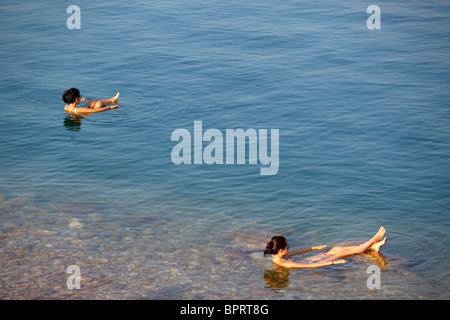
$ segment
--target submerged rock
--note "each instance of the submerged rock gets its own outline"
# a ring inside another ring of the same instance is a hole
[[[69,224],[69,228],[72,229],[79,229],[83,228],[84,224],[79,221],[79,220],[75,218],[75,219],[72,220]]]

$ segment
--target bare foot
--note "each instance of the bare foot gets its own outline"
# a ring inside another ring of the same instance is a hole
[[[375,243],[381,240],[385,233],[385,229],[382,225],[379,230],[375,236],[371,239]]]
[[[120,93],[119,92],[110,100],[114,103],[117,103]]]
[[[381,247],[386,243],[387,239],[386,236],[383,240],[378,242],[373,245],[372,246],[370,249],[375,251],[378,252],[379,252]]]

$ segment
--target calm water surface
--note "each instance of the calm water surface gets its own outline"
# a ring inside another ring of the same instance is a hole
[[[367,30],[367,3],[359,1],[309,3],[301,1],[199,1],[139,1],[131,3],[111,1],[100,4],[80,0],[76,3],[81,9],[81,30],[67,30],[67,5],[50,1],[0,4],[0,71],[0,299],[50,299],[54,298],[111,299],[449,299],[450,119],[450,29],[448,25],[450,5],[436,1],[378,2],[382,12],[381,30]],[[279,170],[275,176],[260,176],[260,165],[173,165],[171,133],[179,127],[192,131],[196,119],[207,129],[280,129]],[[283,270],[261,255],[265,244],[273,234],[286,234],[291,248],[369,239],[383,224],[388,240],[380,255],[369,254],[350,257],[347,264],[310,270]],[[120,92],[120,108],[74,120],[63,111],[62,91],[75,86],[87,98],[109,98]],[[82,290],[68,290],[66,267],[76,264],[81,268]],[[366,285],[368,265],[381,267],[382,289],[370,291]]]

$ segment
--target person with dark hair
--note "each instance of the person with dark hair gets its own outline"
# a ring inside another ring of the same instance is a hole
[[[83,98],[80,94],[80,91],[76,88],[72,88],[63,92],[62,99],[66,104],[64,110],[69,113],[77,115],[78,113],[83,115],[91,113],[104,111],[110,109],[119,107],[119,104],[117,103],[120,93],[117,93],[113,98],[107,99],[93,99],[88,102],[87,107],[76,107],[80,102],[88,100],[87,98]]]
[[[312,268],[336,264],[346,263],[347,261],[339,258],[351,255],[365,252],[366,251],[373,250],[379,252],[380,248],[386,243],[387,239],[386,237],[382,240],[385,230],[382,225],[377,233],[377,234],[368,241],[356,246],[336,246],[325,253],[319,254],[306,259],[298,263],[289,260],[285,260],[284,257],[289,257],[304,252],[323,249],[328,246],[317,246],[289,251],[289,246],[284,236],[275,236],[268,242],[264,251],[264,257],[268,254],[272,254],[272,261],[276,264],[284,267],[293,268]]]

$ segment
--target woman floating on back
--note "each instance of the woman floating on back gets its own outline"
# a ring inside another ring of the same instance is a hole
[[[297,249],[288,252],[289,246],[284,236],[275,236],[268,242],[264,251],[264,255],[272,254],[272,261],[276,264],[284,267],[293,268],[312,268],[336,264],[346,263],[347,261],[340,258],[347,256],[360,253],[371,250],[379,252],[380,248],[385,244],[387,239],[386,237],[382,240],[385,230],[382,225],[377,233],[377,234],[368,241],[358,246],[337,246],[324,253],[313,256],[304,260],[299,263],[284,259],[284,257],[289,257],[304,252],[323,249],[328,246],[315,246],[308,248]]]
[[[113,98],[107,99],[93,99],[88,101],[87,107],[76,107],[80,102],[88,100],[87,98],[83,98],[80,94],[79,90],[75,88],[71,88],[63,93],[62,99],[66,104],[64,110],[69,113],[77,115],[86,115],[92,113],[99,112],[119,107],[118,100],[120,93],[117,93]]]

